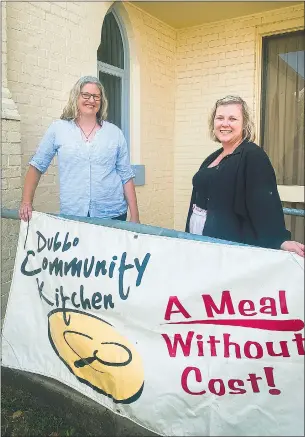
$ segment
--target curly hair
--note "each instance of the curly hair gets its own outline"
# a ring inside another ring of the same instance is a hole
[[[247,139],[249,141],[255,141],[255,131],[254,124],[251,117],[249,109],[247,104],[241,97],[229,95],[225,97],[216,101],[209,118],[209,130],[210,136],[213,141],[220,142],[216,136],[214,132],[214,121],[217,109],[220,106],[234,104],[240,104],[242,108],[243,122],[243,140]]]
[[[96,115],[97,121],[101,126],[102,121],[107,119],[107,113],[108,103],[103,85],[101,83],[96,77],[92,76],[83,76],[77,81],[71,90],[70,93],[68,102],[64,108],[60,119],[67,120],[75,120],[79,114],[78,106],[77,104],[82,88],[87,84],[95,84],[99,88],[101,95],[100,108]]]

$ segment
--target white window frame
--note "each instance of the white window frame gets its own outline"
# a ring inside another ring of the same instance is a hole
[[[129,151],[130,149],[130,97],[129,93],[130,85],[130,79],[129,50],[128,41],[126,31],[122,21],[116,11],[112,8],[110,8],[106,15],[112,13],[116,21],[120,31],[123,45],[124,63],[124,69],[99,61],[97,61],[97,74],[99,78],[99,72],[100,72],[115,76],[121,78],[121,128],[125,137]]]

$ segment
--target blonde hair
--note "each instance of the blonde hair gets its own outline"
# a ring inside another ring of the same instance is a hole
[[[221,99],[217,100],[210,115],[209,120],[209,130],[210,136],[213,141],[220,142],[216,136],[214,132],[214,121],[217,109],[220,106],[234,104],[240,104],[242,108],[243,122],[243,130],[242,132],[243,136],[243,140],[254,141],[255,139],[255,131],[254,124],[250,115],[250,112],[247,104],[241,97],[229,95]]]
[[[74,120],[78,117],[79,113],[78,107],[77,103],[82,89],[86,84],[95,84],[99,88],[101,95],[100,108],[96,115],[97,122],[102,125],[102,121],[107,119],[107,114],[108,102],[106,97],[105,90],[103,86],[97,78],[92,76],[83,76],[77,81],[71,90],[70,93],[68,102],[64,108],[60,119],[67,120]]]

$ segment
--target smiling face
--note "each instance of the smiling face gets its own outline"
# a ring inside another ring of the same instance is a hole
[[[101,102],[101,93],[97,85],[93,83],[88,83],[83,86],[79,95],[77,104],[79,112],[81,116],[89,116],[96,115],[100,108]],[[87,96],[90,99],[86,99]],[[93,98],[92,93],[94,96]]]
[[[226,105],[222,105],[218,106],[216,112],[214,120],[214,131],[215,135],[222,144],[222,145],[233,146],[240,143],[242,141],[243,133],[243,119],[242,108],[240,104],[230,104]]]

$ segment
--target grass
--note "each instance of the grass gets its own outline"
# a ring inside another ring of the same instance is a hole
[[[52,380],[45,380],[48,384],[37,383],[26,376],[26,372],[15,371],[1,366],[1,437],[75,437],[105,437],[155,437],[155,434],[122,417],[115,415],[109,410],[104,408],[92,401],[86,402],[80,397],[67,392],[64,385],[59,387],[57,382],[57,389],[50,390]]]
[[[68,411],[60,406],[50,405],[31,393],[25,389],[6,384],[4,385],[2,380],[2,385],[1,402],[2,406],[1,411],[1,437],[28,437],[38,436],[63,437],[90,436],[105,435],[98,431],[96,425],[92,422],[92,418],[81,415],[78,410]]]
[[[1,414],[1,437],[41,436],[49,436],[53,437],[62,436],[81,436],[88,435],[88,429],[84,426],[75,424],[75,420],[71,414],[71,417],[61,414],[56,407],[48,407],[37,398],[25,390],[7,385],[4,388],[2,385],[2,392],[1,401],[2,405]]]

